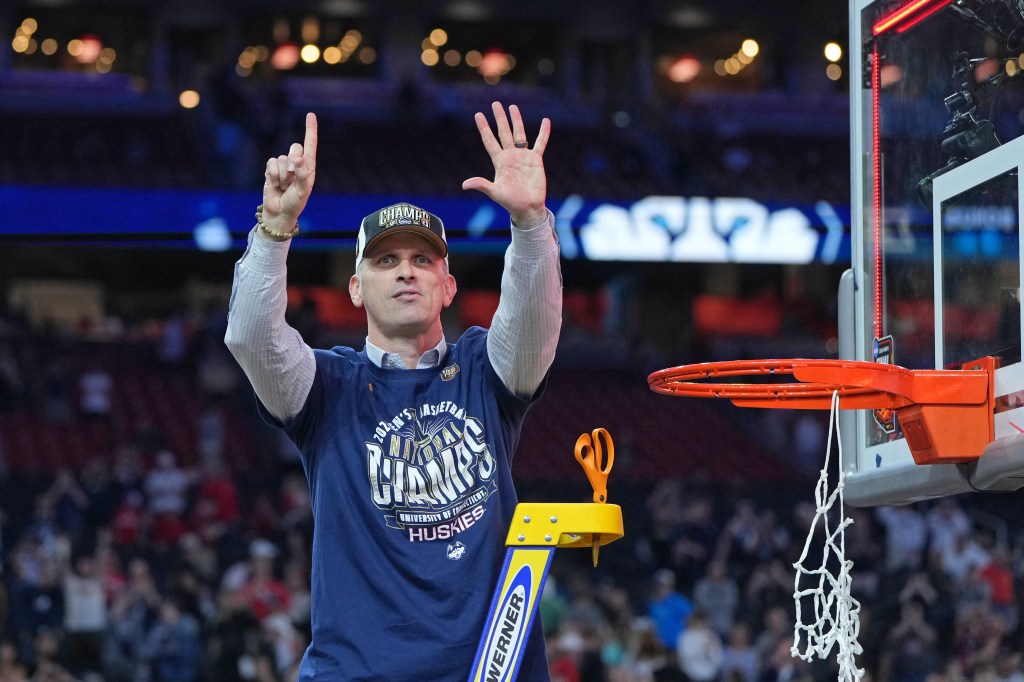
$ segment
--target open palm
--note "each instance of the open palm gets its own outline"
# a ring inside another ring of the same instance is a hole
[[[511,105],[507,117],[503,106],[498,102],[493,102],[492,107],[497,130],[497,138],[483,113],[476,113],[475,119],[481,138],[494,166],[494,181],[489,181],[481,177],[468,178],[463,184],[463,189],[475,189],[482,192],[509,212],[514,225],[521,227],[530,227],[540,224],[546,217],[546,177],[543,162],[543,155],[550,133],[550,120],[544,117],[532,149],[528,145],[521,113],[516,105]]]

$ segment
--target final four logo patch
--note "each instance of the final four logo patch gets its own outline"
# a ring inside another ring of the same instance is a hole
[[[443,381],[449,381],[455,378],[460,369],[457,364],[453,364],[444,368],[441,372],[441,377]]]

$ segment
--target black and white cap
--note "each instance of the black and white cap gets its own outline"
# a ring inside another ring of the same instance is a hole
[[[447,258],[448,252],[444,225],[440,218],[426,210],[405,202],[401,202],[379,209],[364,218],[358,231],[356,262],[357,267],[367,251],[383,238],[389,235],[404,232],[414,233],[426,239],[435,249],[442,258]]]

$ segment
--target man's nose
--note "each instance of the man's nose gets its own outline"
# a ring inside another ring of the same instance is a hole
[[[400,279],[407,280],[415,277],[415,270],[410,259],[400,259],[397,270],[397,277]]]

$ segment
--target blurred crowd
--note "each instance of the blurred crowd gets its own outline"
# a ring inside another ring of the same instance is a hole
[[[8,442],[8,466],[0,478],[0,681],[165,682],[254,680],[276,682],[292,680],[309,637],[311,515],[306,481],[293,453],[262,430],[255,431],[257,446],[274,453],[272,458],[251,457],[259,466],[241,471],[225,453],[225,434],[214,427],[194,428],[191,446],[158,435],[125,437],[118,428],[111,374],[95,364],[83,364],[71,384],[76,409],[59,416],[84,432],[108,432],[108,446],[79,465],[29,470],[16,466]],[[788,682],[837,679],[835,646],[824,661],[793,658],[795,568],[815,517],[813,479],[769,484],[739,475],[726,481],[706,476],[643,477],[635,468],[630,481],[616,484],[615,496],[626,517],[626,537],[603,550],[598,568],[590,566],[590,552],[557,552],[539,605],[555,682]],[[852,596],[860,603],[857,663],[867,680],[891,682],[1024,682],[1020,606],[1024,561],[1015,524],[1021,512],[1015,495],[945,498],[903,507],[847,508],[846,557],[852,561]],[[251,395],[212,359],[200,340],[218,334],[218,325],[186,332],[170,317],[152,341],[152,376],[169,371],[189,374],[197,402],[217,395],[221,409],[251,412]],[[521,471],[520,498],[546,500],[560,481],[535,480]],[[17,401],[5,379],[3,410],[17,416],[46,410],[46,400]],[[16,369],[21,356],[8,345],[12,329],[27,333],[19,320],[3,319],[0,357]],[[821,537],[813,536],[810,557],[822,555]]]

